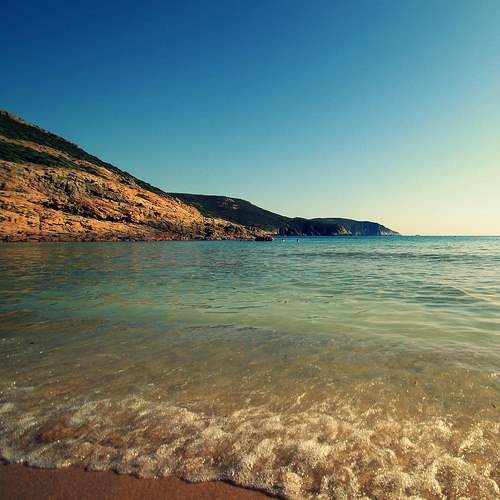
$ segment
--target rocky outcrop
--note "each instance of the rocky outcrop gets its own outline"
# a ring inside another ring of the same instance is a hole
[[[222,219],[203,217],[197,209],[155,189],[116,168],[110,169],[102,162],[83,159],[78,152],[83,150],[61,138],[57,138],[60,142],[52,140],[55,136],[29,124],[3,111],[0,132],[0,241],[137,241],[182,239],[245,239],[268,234],[263,230],[229,222]],[[34,127],[37,141],[29,140],[31,131],[25,127]],[[65,150],[52,146],[65,143],[69,145]],[[11,131],[17,127],[24,132],[16,134]],[[47,134],[47,142],[43,143],[43,133]],[[9,128],[10,121],[16,125]]]
[[[343,218],[317,218],[313,221],[326,224],[338,224],[345,228],[348,232],[354,236],[400,236],[399,233],[376,222],[364,221],[360,221]]]

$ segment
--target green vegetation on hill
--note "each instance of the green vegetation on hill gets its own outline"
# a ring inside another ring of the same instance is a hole
[[[143,188],[156,194],[164,196],[165,192],[139,179],[111,164],[103,161],[85,151],[77,145],[52,133],[18,119],[6,111],[0,110],[0,135],[10,139],[27,141],[44,146],[50,147],[72,157],[77,160],[82,160],[105,168],[129,181],[133,181]],[[0,140],[0,159],[8,161],[15,161],[21,163],[30,163],[68,167],[89,170],[77,165],[61,156],[38,152],[30,148],[6,142]]]
[[[197,208],[205,217],[220,218],[236,223],[248,226],[256,226],[269,231],[274,231],[281,226],[287,218],[282,216],[260,208],[247,201],[240,199],[221,196],[209,195],[201,195],[181,193],[169,193],[169,195]]]
[[[48,153],[41,152],[13,143],[9,143],[4,141],[0,141],[0,160],[22,163],[31,163],[39,165],[61,166],[64,167],[72,166],[71,162],[60,156],[56,156]]]
[[[110,164],[103,162],[98,158],[87,153],[78,146],[52,133],[35,126],[25,123],[14,118],[8,113],[1,111],[0,114],[0,134],[7,138],[11,139],[29,141],[40,145],[47,146],[66,154],[75,159],[84,160],[100,166],[105,167],[114,172],[126,176],[130,175]]]
[[[206,217],[222,218],[229,221],[247,226],[254,226],[279,235],[298,236],[326,236],[343,235],[370,236],[397,235],[399,234],[377,223],[366,221],[362,222],[350,219],[334,218],[320,218],[316,219],[294,218],[285,217],[260,208],[245,200],[221,196],[178,193],[168,193],[172,196],[190,205],[194,206]]]
[[[258,227],[270,232],[281,235],[329,236],[347,233],[340,224],[310,220],[302,218],[291,218],[279,215],[258,207],[245,200],[213,195],[200,195],[180,193],[168,193],[172,196],[188,204],[196,207],[204,216],[222,218],[229,221],[247,226]]]

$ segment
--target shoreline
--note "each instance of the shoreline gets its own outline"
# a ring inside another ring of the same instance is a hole
[[[171,500],[263,500],[274,498],[262,492],[244,488],[220,481],[200,483],[188,483],[174,476],[156,479],[144,479],[129,475],[116,473],[112,471],[87,471],[82,468],[73,466],[56,469],[44,469],[34,468],[20,464],[9,464],[3,461],[0,465],[0,488],[1,496],[13,500],[36,498],[40,500],[67,500],[74,499],[83,500],[88,499],[113,500],[117,498],[124,500],[132,500],[139,499],[158,500],[162,499]]]

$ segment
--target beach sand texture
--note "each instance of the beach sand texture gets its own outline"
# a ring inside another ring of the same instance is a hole
[[[83,468],[72,467],[57,469],[37,469],[16,464],[12,465],[2,464],[0,468],[0,498],[7,500],[25,500],[29,499],[46,500],[69,500],[73,499],[84,500],[89,499],[110,500],[114,499],[129,500],[141,499],[156,500],[162,499],[171,500],[261,500],[272,498],[261,492],[244,489],[222,482],[194,483],[187,483],[175,477],[170,477],[159,479],[141,479],[128,475],[120,475],[110,471],[106,472],[86,472]]]

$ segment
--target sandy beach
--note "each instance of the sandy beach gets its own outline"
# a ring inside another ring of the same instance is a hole
[[[158,479],[140,479],[127,475],[120,475],[113,472],[87,472],[80,468],[72,467],[60,469],[37,469],[20,465],[0,464],[0,497],[11,500],[16,500],[37,498],[39,500],[76,499],[80,500],[91,499],[109,500],[119,498],[123,500],[144,499],[154,500],[159,499],[178,500],[209,500],[213,499],[224,500],[255,500],[272,498],[262,493],[245,489],[221,482],[215,482],[191,484],[174,477]]]

